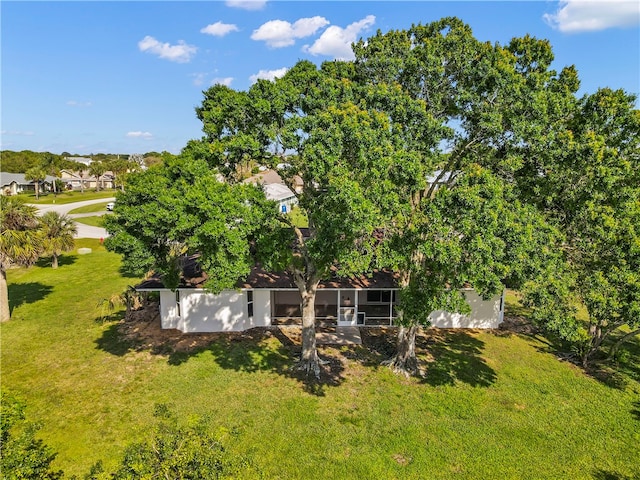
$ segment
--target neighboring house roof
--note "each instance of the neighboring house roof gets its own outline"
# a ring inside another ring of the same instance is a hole
[[[249,183],[269,185],[267,184],[284,184],[284,182],[280,176],[276,171],[272,170],[265,170],[248,178],[245,182]]]
[[[18,184],[26,185],[30,185],[34,183],[33,181],[25,179],[25,175],[20,173],[12,173],[0,172],[0,184],[3,186],[9,185],[14,182]],[[49,182],[56,180],[56,177],[51,176],[47,175],[44,181]]]
[[[453,177],[456,175],[456,172],[445,172],[438,182],[439,184],[443,184],[448,183],[451,179]],[[427,177],[427,181],[430,185],[431,184],[435,183],[438,178],[442,173],[442,170],[437,170],[433,172],[433,174]]]
[[[258,184],[263,185],[280,184],[284,185],[285,183],[281,176],[274,170],[264,170],[244,180],[245,183],[250,183],[258,185]],[[303,185],[302,178],[296,175],[292,179],[294,188],[297,193],[301,193]]]
[[[275,183],[277,184],[267,184],[263,185],[263,189],[268,200],[279,201],[294,198],[296,197],[294,192],[289,189],[286,185]]]
[[[386,270],[376,270],[365,276],[360,276],[351,278],[334,276],[330,279],[321,281],[318,288],[323,289],[335,289],[339,288],[350,289],[387,289],[398,288],[398,275]],[[236,288],[253,289],[297,289],[292,276],[285,272],[269,272],[256,265],[247,278],[237,282]],[[183,274],[178,288],[202,288],[209,276],[201,270],[197,261],[198,255],[186,257],[183,262]],[[137,289],[148,290],[156,290],[165,288],[161,277],[155,275],[136,286]]]

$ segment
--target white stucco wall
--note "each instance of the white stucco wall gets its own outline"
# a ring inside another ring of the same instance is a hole
[[[465,315],[438,310],[431,313],[430,318],[432,326],[443,328],[471,328],[484,329],[497,328],[502,321],[503,317],[501,307],[503,303],[501,294],[485,302],[475,291],[469,290],[468,289],[465,293],[466,298],[471,308],[471,314]]]
[[[240,331],[245,330],[246,314],[246,293],[242,291],[228,290],[216,295],[197,289],[199,290],[181,290],[181,318],[178,329],[185,333],[192,332],[209,332]]]
[[[248,318],[247,305],[247,292],[231,290],[216,295],[200,290],[179,290],[180,306],[179,310],[176,301],[176,292],[160,291],[160,308],[162,328],[167,329],[176,328],[183,332],[208,332],[241,331],[254,327],[271,325],[271,292],[267,289],[262,290],[253,290],[254,314],[252,319]],[[472,310],[470,316],[442,311],[435,311],[429,316],[433,326],[443,328],[476,328],[480,329],[497,328],[503,319],[503,299],[501,295],[485,301],[471,289],[464,292]],[[299,293],[294,291],[277,293],[289,300],[299,300]],[[328,302],[336,292],[322,292]]]
[[[252,319],[248,318],[247,296],[246,291],[227,290],[216,295],[200,290],[179,290],[180,306],[179,310],[176,300],[176,293],[168,290],[160,292],[160,302],[161,324],[163,329],[177,329],[186,333],[196,333],[232,331],[241,331],[258,326],[269,326],[271,322],[271,311],[270,290],[254,290],[254,315]]]
[[[246,325],[246,329],[259,326],[267,326],[271,325],[271,290],[253,290],[254,314],[252,319],[247,318]]]
[[[160,308],[161,324],[163,329],[172,329],[179,328],[180,317],[178,315],[178,311],[176,301],[176,293],[169,290],[162,290],[160,293]]]

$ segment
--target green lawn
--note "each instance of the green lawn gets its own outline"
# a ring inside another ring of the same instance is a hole
[[[70,211],[69,214],[81,214],[85,213],[106,212],[106,206],[108,202],[101,203],[95,203],[97,204],[86,205],[82,207],[76,208]],[[77,200],[80,201],[82,200]]]
[[[155,403],[169,403],[184,422],[194,415],[211,415],[214,423],[229,430],[224,446],[256,463],[266,478],[297,479],[315,478],[410,479],[631,479],[640,477],[640,388],[638,363],[626,363],[627,381],[618,389],[585,375],[579,368],[555,358],[544,339],[502,333],[445,331],[417,344],[421,357],[434,357],[425,380],[400,378],[378,364],[390,347],[372,335],[364,335],[375,348],[353,347],[321,349],[322,357],[331,359],[333,378],[324,385],[309,383],[291,373],[295,350],[281,335],[265,333],[225,338],[189,353],[177,353],[166,347],[154,350],[122,341],[115,321],[100,322],[96,303],[138,281],[118,274],[119,258],[92,240],[80,240],[77,245],[92,247],[91,255],[63,255],[58,271],[44,266],[9,271],[9,285],[13,320],[0,326],[2,388],[12,390],[26,400],[28,418],[42,422],[41,438],[59,452],[55,465],[69,474],[83,475],[100,458],[111,468],[127,443],[148,437]]]
[[[103,217],[100,215],[96,216],[92,216],[76,218],[72,219],[76,222],[82,223],[87,225],[99,227],[104,227]]]
[[[88,200],[115,197],[116,193],[116,190],[101,190],[99,193],[92,190],[85,189],[84,193],[77,191],[68,191],[56,194],[56,196],[52,193],[45,195],[40,195],[40,198],[36,201],[35,194],[30,192],[21,194],[20,195],[27,203],[38,204],[50,204],[54,203],[59,204],[64,204]]]

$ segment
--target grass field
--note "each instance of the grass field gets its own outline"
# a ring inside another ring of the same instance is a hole
[[[92,226],[100,227],[104,227],[103,216],[99,215],[95,216],[92,216],[76,218],[72,219],[76,222],[81,223]]]
[[[77,191],[68,191],[59,193],[55,196],[51,193],[44,195],[40,195],[40,197],[37,201],[34,193],[24,193],[19,195],[28,203],[37,204],[50,204],[54,203],[59,204],[64,204],[88,200],[115,197],[117,191],[113,190],[101,190],[100,192],[96,192],[93,190],[85,189],[84,193]]]
[[[83,206],[72,210],[67,213],[71,214],[82,214],[87,213],[106,212],[106,205],[110,202],[105,202],[103,203],[99,203],[88,205]]]
[[[155,403],[168,403],[184,422],[196,415],[211,415],[215,424],[229,430],[224,446],[257,464],[265,478],[388,479],[640,479],[640,368],[637,357],[625,365],[625,380],[615,388],[586,375],[572,364],[558,360],[545,339],[502,332],[439,331],[422,338],[418,346],[420,357],[431,360],[424,379],[403,379],[378,364],[389,352],[369,334],[372,347],[321,348],[321,355],[331,361],[333,376],[326,384],[309,383],[290,372],[297,351],[277,332],[260,332],[245,336],[223,337],[212,344],[183,353],[166,348],[155,350],[125,340],[117,327],[119,313],[103,323],[96,303],[138,281],[119,275],[119,257],[104,250],[97,240],[80,240],[77,246],[92,247],[91,255],[63,255],[58,271],[44,265],[9,271],[9,289],[13,320],[0,326],[2,386],[26,399],[28,418],[42,422],[41,438],[59,453],[55,465],[69,474],[84,475],[95,461],[102,458],[107,468],[113,466],[127,443],[148,437]]]

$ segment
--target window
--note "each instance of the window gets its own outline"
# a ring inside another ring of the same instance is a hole
[[[392,290],[367,290],[367,303],[390,303],[392,300]]]
[[[248,318],[252,318],[254,314],[253,295],[253,291],[248,289],[247,294],[247,304]]]

